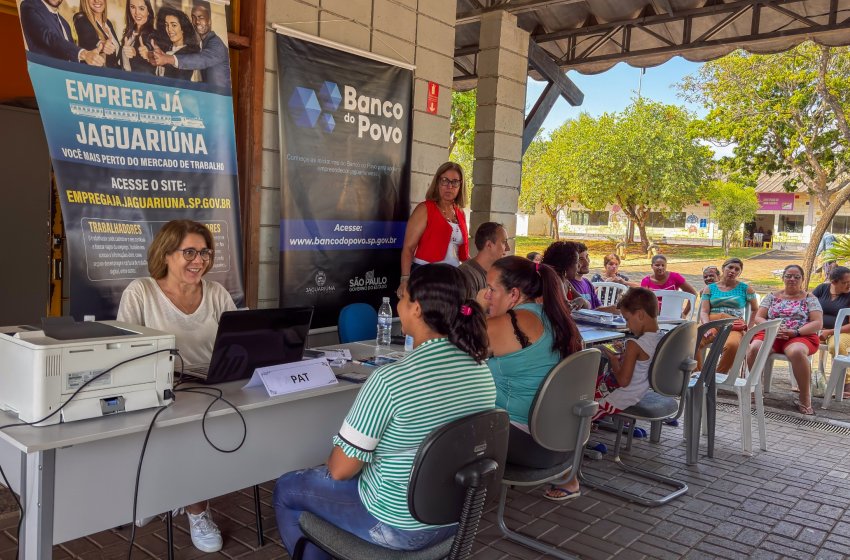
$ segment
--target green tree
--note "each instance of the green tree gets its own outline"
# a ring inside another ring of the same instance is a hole
[[[850,199],[850,182],[846,181],[850,154],[850,128],[846,115],[850,107],[850,55],[847,48],[834,48],[805,43],[784,53],[772,55],[754,55],[739,51],[705,64],[696,75],[686,78],[681,87],[686,97],[704,105],[709,111],[700,128],[703,136],[715,142],[735,144],[733,166],[741,172],[753,174],[781,174],[787,177],[786,186],[790,191],[798,188],[815,196],[821,214],[806,250],[803,264],[807,279],[811,277],[817,245],[840,207]]]
[[[718,226],[722,231],[722,245],[726,254],[728,255],[730,241],[733,235],[744,223],[753,219],[758,211],[759,205],[755,189],[733,180],[717,180],[710,183],[707,195],[708,200],[712,207]]]
[[[474,153],[475,119],[477,104],[477,90],[473,89],[464,92],[452,91],[452,104],[450,116],[450,142],[449,151],[450,159],[460,164],[464,171],[468,187],[467,195],[471,197]]]
[[[644,251],[648,250],[649,244],[646,227],[651,211],[677,211],[683,207],[698,202],[705,187],[711,167],[711,151],[691,135],[692,118],[685,110],[679,107],[643,99],[637,99],[620,114],[605,114],[587,125],[580,150],[573,159],[575,167],[574,171],[581,184],[579,198],[583,204],[591,208],[604,208],[607,204],[616,203],[639,230]]]
[[[563,207],[563,203],[556,198],[554,191],[554,183],[550,175],[551,170],[547,167],[544,160],[550,148],[550,142],[537,137],[533,140],[523,156],[522,165],[521,190],[519,200],[519,208],[526,213],[533,214],[540,208],[550,219],[555,239],[559,239],[558,216]]]

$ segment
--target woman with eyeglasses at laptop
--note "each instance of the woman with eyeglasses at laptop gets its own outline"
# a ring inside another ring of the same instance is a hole
[[[283,542],[291,555],[302,536],[298,521],[302,512],[308,511],[366,541],[395,550],[419,550],[451,537],[456,526],[436,527],[422,524],[411,516],[407,503],[408,484],[417,448],[434,428],[458,418],[494,408],[496,392],[492,376],[484,361],[487,355],[487,338],[484,313],[475,301],[467,298],[463,272],[447,264],[432,264],[415,269],[403,289],[397,308],[403,330],[414,337],[414,350],[402,361],[380,367],[369,376],[333,441],[333,449],[326,465],[284,474],[276,483],[273,500],[278,526]],[[331,557],[309,542],[304,552],[305,560],[325,559]]]
[[[117,316],[119,321],[145,326],[174,334],[180,354],[185,364],[201,364],[210,362],[220,315],[225,311],[235,310],[236,306],[227,290],[221,284],[202,278],[213,266],[214,256],[212,234],[203,224],[189,220],[175,220],[165,224],[156,235],[148,250],[148,270],[152,276],[133,280],[123,292]],[[212,520],[206,501],[186,506],[194,547],[205,552],[216,552],[222,548],[221,532]],[[136,522],[142,524],[148,520]]]

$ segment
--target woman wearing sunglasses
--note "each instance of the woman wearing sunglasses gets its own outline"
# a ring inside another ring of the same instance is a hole
[[[808,357],[818,351],[820,342],[818,336],[822,326],[823,312],[819,300],[813,295],[805,291],[805,286],[803,270],[799,265],[787,265],[783,272],[784,289],[777,292],[769,293],[762,301],[755,318],[755,325],[773,319],[783,319],[772,349],[776,353],[783,353],[788,357],[794,377],[799,387],[799,400],[795,399],[793,403],[799,413],[806,415],[814,415],[811,403],[811,368]],[[748,365],[752,366],[759,349],[763,342],[763,333],[757,333],[750,345],[747,354]]]
[[[458,266],[469,258],[468,232],[463,207],[465,206],[466,196],[463,171],[459,164],[447,161],[438,168],[425,195],[425,200],[416,206],[407,223],[401,256],[401,279],[397,294],[400,298],[412,270],[418,266],[433,263],[443,263]]]
[[[145,326],[174,334],[184,364],[202,364],[210,361],[221,312],[237,309],[227,290],[220,283],[204,280],[204,276],[213,266],[214,258],[212,234],[203,224],[189,220],[175,220],[165,224],[156,235],[148,250],[148,270],[152,276],[133,280],[123,292],[117,316],[119,321]],[[192,541],[196,548],[205,552],[215,552],[222,548],[222,539],[218,528],[211,518],[206,501],[185,507],[189,520]],[[147,520],[136,522],[143,525]]]

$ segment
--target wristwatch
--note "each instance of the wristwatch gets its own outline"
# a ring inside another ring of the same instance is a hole
[[[800,335],[799,329],[794,329],[795,337],[799,337]]]

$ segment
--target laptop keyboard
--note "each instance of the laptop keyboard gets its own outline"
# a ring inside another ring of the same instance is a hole
[[[209,364],[197,364],[183,368],[183,374],[192,376],[197,378],[206,379],[208,374]]]

